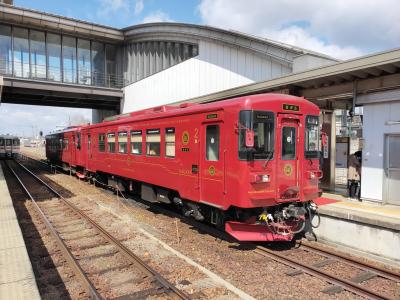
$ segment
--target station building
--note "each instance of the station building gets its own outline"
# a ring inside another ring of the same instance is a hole
[[[313,51],[238,32],[199,25],[175,23],[158,23],[142,24],[119,29],[38,11],[13,6],[11,1],[1,1],[0,6],[0,49],[1,101],[7,103],[93,108],[93,122],[98,122],[108,116],[171,103],[190,102],[203,103],[256,93],[273,92],[302,96],[317,104],[322,110],[321,118],[323,131],[328,134],[328,144],[324,152],[324,169],[323,188],[338,193],[345,191],[347,182],[347,160],[349,154],[362,148],[363,156],[361,196],[364,200],[384,204],[400,205],[400,158],[400,50],[394,50],[345,61],[341,61]]]

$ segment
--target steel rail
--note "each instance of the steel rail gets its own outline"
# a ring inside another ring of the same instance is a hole
[[[380,294],[372,290],[355,283],[343,278],[340,278],[336,276],[323,271],[315,267],[307,265],[301,262],[295,260],[277,252],[261,246],[257,246],[254,251],[259,254],[268,257],[272,258],[274,260],[291,267],[302,271],[308,274],[322,279],[330,283],[341,287],[348,291],[358,295],[364,297],[372,299],[383,299],[387,300],[392,299],[385,295]]]
[[[332,284],[338,285],[348,291],[364,297],[375,299],[390,299],[390,297],[378,293],[348,280],[336,277],[317,268],[310,266],[301,263],[279,254],[274,251],[261,246],[256,246],[255,252],[264,256],[267,256],[273,259],[291,267],[300,270],[313,276],[318,277]],[[306,246],[303,244],[297,243],[308,248],[323,256],[328,256],[337,261],[342,261],[350,265],[361,269],[370,271],[382,277],[399,282],[399,275],[394,272],[373,266],[367,263],[361,262],[347,258],[347,257],[338,253],[326,251],[316,247],[312,247],[307,242]],[[191,220],[193,224],[194,224],[203,230],[215,236],[219,236],[223,239],[226,239],[222,232],[204,224]],[[147,204],[159,211],[171,213],[175,216],[181,218],[182,216],[170,211],[152,204],[151,202]],[[34,161],[39,161],[30,157],[29,157],[27,157]]]
[[[152,268],[130,250],[115,238],[96,222],[72,203],[66,199],[53,188],[30,170],[22,164],[16,161],[17,164],[32,176],[38,181],[42,183],[45,187],[64,202],[67,206],[80,215],[85,219],[103,235],[110,242],[118,247],[121,251],[133,264],[137,265],[142,272],[153,277],[155,279],[166,289],[166,294],[174,298],[181,299],[189,300],[190,298],[184,293],[178,289],[168,281],[158,272]]]
[[[48,219],[37,203],[35,199],[24,184],[21,179],[10,165],[6,161],[5,163],[6,165],[12,173],[19,183],[20,185],[31,200],[33,204],[35,209],[38,213],[44,222],[47,228],[51,233],[62,253],[64,258],[65,258],[74,272],[76,276],[80,279],[86,289],[88,294],[92,299],[96,299],[98,300],[103,299],[92,284],[89,279],[72,254],[64,242],[59,236],[57,232]]]
[[[400,274],[391,271],[377,266],[375,266],[369,263],[357,260],[337,252],[331,250],[325,249],[314,244],[309,242],[302,241],[297,243],[302,248],[306,249],[311,252],[339,261],[343,262],[360,269],[374,273],[382,277],[396,282],[400,282]]]

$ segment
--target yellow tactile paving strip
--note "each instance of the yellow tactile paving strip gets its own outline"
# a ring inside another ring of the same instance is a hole
[[[329,205],[338,206],[355,210],[363,211],[371,213],[378,213],[386,216],[393,217],[399,217],[400,219],[400,207],[390,206],[383,206],[369,205],[364,203],[360,203],[348,202],[341,201],[333,204],[327,204]]]
[[[18,222],[1,167],[0,168],[0,299],[26,299],[35,300],[40,298],[36,283],[29,258]]]

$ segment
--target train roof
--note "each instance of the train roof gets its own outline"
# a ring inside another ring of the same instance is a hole
[[[7,134],[5,135],[0,134],[0,138],[9,139],[19,139],[19,137],[17,136]]]
[[[46,135],[45,136],[45,137],[53,135],[57,135],[57,134],[69,132],[79,130],[83,127],[86,126],[90,125],[88,124],[84,124],[86,125],[69,126],[63,129],[57,130],[51,132]]]
[[[318,110],[318,106],[314,104],[302,97],[293,96],[284,94],[270,93],[266,93],[264,94],[260,94],[245,96],[209,103],[183,103],[177,106],[167,105],[159,106],[130,113],[114,116],[107,118],[101,123],[93,124],[88,127],[91,128],[95,128],[110,125],[116,125],[131,121],[137,121],[151,119],[161,118],[178,115],[183,115],[224,109],[228,109],[234,107],[241,107],[244,109],[258,103],[267,101],[273,104],[273,103],[280,104],[278,103],[301,104],[306,105],[308,108]]]

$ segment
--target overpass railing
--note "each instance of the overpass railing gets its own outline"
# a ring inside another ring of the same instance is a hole
[[[111,73],[107,73],[94,70],[87,66],[70,66],[52,66],[44,64],[22,63],[22,62],[0,59],[0,75],[7,77],[19,78],[63,83],[112,88],[121,88],[127,85],[129,83],[123,77]]]

